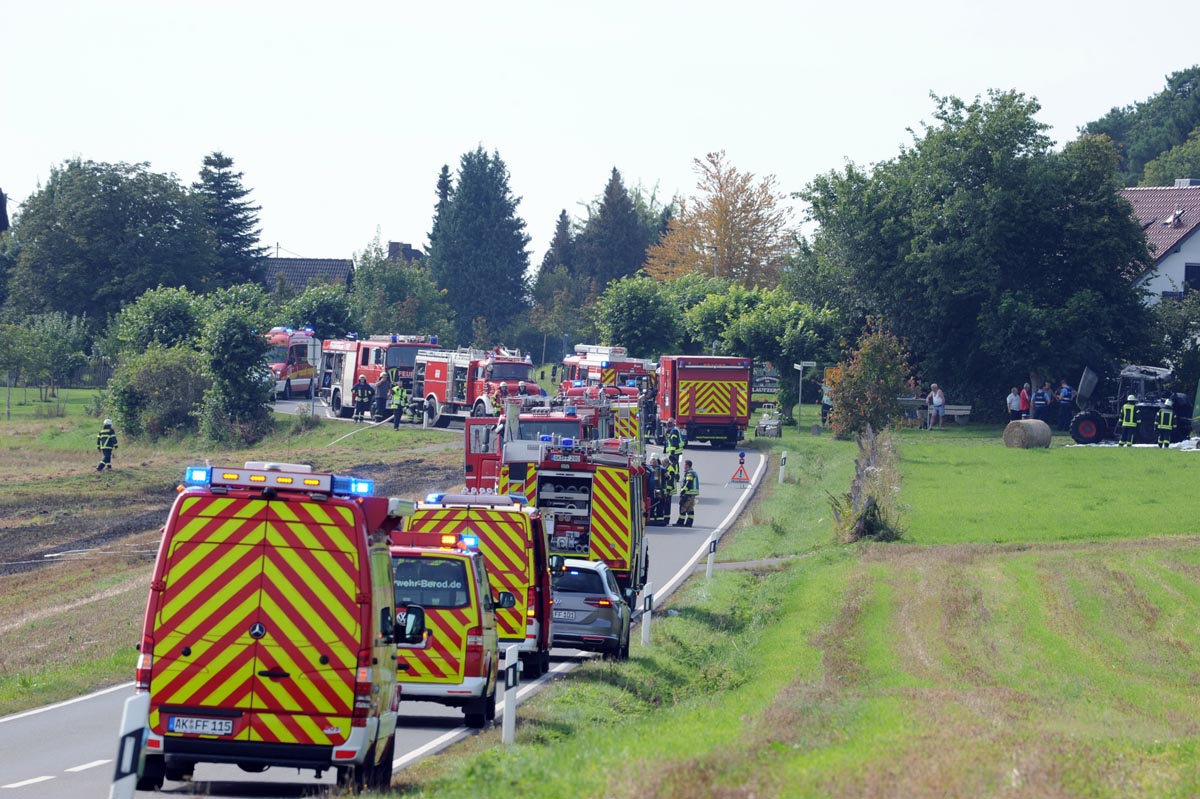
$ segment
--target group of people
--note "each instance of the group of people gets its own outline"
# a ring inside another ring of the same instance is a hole
[[[1010,420],[1038,419],[1049,425],[1057,424],[1058,429],[1068,431],[1075,411],[1075,391],[1064,378],[1056,391],[1052,391],[1050,381],[1044,382],[1040,388],[1031,391],[1031,384],[1026,382],[1020,390],[1014,386],[1007,397],[1006,402]]]
[[[360,375],[354,386],[352,398],[354,402],[353,421],[363,422],[368,411],[372,412],[372,417],[377,423],[385,421],[390,417],[393,424],[393,429],[398,429],[400,423],[406,415],[410,421],[416,422],[418,411],[417,407],[410,399],[408,391],[401,382],[392,380],[389,374],[385,370],[374,385],[368,383],[365,375]]]
[[[695,506],[699,493],[699,477],[691,460],[683,460],[681,473],[680,459],[684,448],[682,434],[671,419],[665,421],[666,430],[663,457],[654,452],[650,456],[647,463],[651,501],[649,524],[653,526],[663,526],[672,525],[671,519],[672,499],[678,488],[679,500],[678,515],[672,526],[691,527],[694,523]]]

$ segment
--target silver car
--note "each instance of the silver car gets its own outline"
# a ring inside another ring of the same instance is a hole
[[[552,570],[552,590],[553,646],[600,652],[608,659],[625,660],[629,654],[631,612],[610,569],[603,562],[574,559],[565,559]]]

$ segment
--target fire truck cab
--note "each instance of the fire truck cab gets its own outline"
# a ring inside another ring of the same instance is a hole
[[[361,374],[372,386],[386,370],[393,383],[399,382],[411,392],[414,366],[419,351],[439,351],[436,337],[389,334],[373,336],[363,340],[353,338],[325,340],[322,345],[319,394],[323,402],[337,415],[349,419],[353,413],[353,387]]]
[[[534,378],[534,369],[530,356],[498,347],[489,351],[467,348],[454,350],[421,350],[416,356],[413,381],[413,396],[424,398],[426,426],[445,427],[455,418],[495,416],[505,397],[518,397],[520,384],[525,383],[528,396],[541,395]]]
[[[612,346],[576,344],[575,354],[563,358],[564,378],[560,390],[565,397],[595,399],[634,399],[653,381],[655,365],[652,361],[629,357],[624,347]]]
[[[297,395],[307,398],[313,398],[316,382],[316,367],[320,351],[320,341],[314,337],[312,327],[300,330],[284,327],[274,327],[266,336],[268,347],[267,362],[274,379],[274,395],[288,400]]]

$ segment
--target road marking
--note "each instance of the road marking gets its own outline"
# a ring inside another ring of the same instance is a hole
[[[83,696],[19,713],[0,718],[0,724],[17,720],[87,700],[120,690],[130,690],[133,686],[133,682],[127,682]]]
[[[0,789],[20,788],[54,779],[54,776],[41,776],[19,782],[18,782],[0,786]]]
[[[102,760],[97,760],[78,766],[67,769],[64,771],[74,773],[81,772],[95,767],[111,763],[112,759],[100,759]]]

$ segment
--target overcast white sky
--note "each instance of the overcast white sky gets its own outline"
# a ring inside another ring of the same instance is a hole
[[[152,169],[193,182],[205,155],[217,149],[232,157],[260,210],[264,244],[304,257],[351,257],[375,237],[426,246],[439,168],[480,145],[504,158],[531,239],[531,265],[539,265],[561,209],[578,218],[617,166],[629,186],[657,187],[662,198],[694,192],[692,159],[722,148],[737,169],[777,177],[780,190],[790,192],[848,159],[863,165],[890,158],[933,108],[929,92],[971,98],[991,88],[1020,90],[1039,99],[1053,138],[1063,144],[1087,121],[1160,91],[1166,75],[1199,62],[1200,4],[1113,2],[896,2],[818,3],[770,0],[451,2],[229,2],[0,0],[0,188],[10,195],[10,214],[65,159],[149,163]]]

